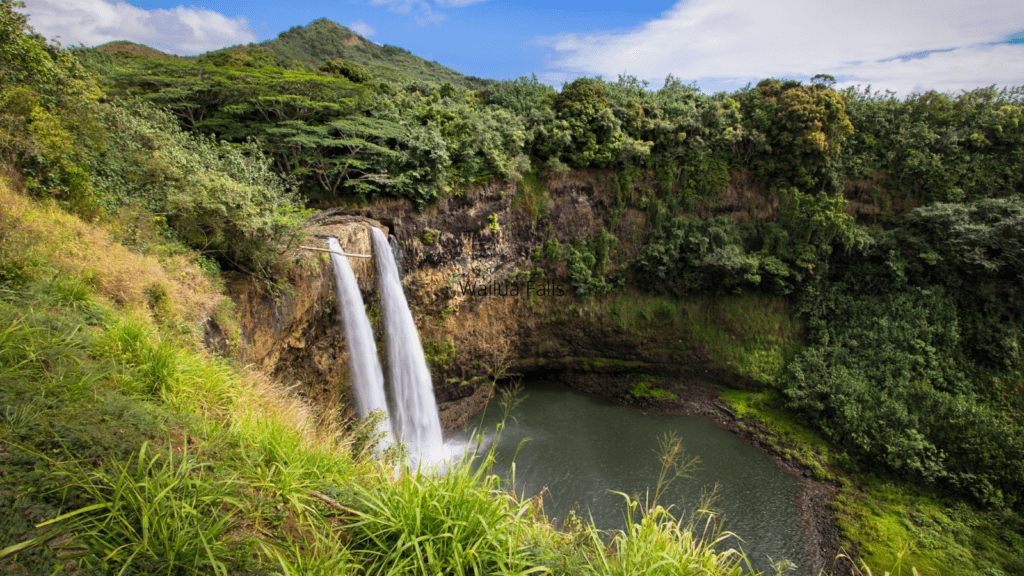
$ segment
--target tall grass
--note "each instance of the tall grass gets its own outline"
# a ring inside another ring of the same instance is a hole
[[[136,457],[130,462],[112,462],[99,469],[60,469],[57,474],[67,480],[67,490],[79,491],[98,503],[63,516],[70,524],[67,529],[75,535],[69,546],[88,550],[87,561],[110,573],[141,573],[164,574],[198,573],[229,574],[228,565],[244,563],[245,547],[236,547],[225,537],[242,505],[233,495],[237,480],[219,476],[210,464],[198,462],[187,453],[152,453],[144,444]]]
[[[640,506],[639,502],[626,496],[628,528],[614,533],[609,545],[602,547],[593,531],[594,547],[598,552],[593,563],[596,573],[612,576],[628,576],[637,574],[670,576],[708,574],[735,576],[752,572],[742,553],[733,547],[720,552],[715,547],[735,537],[731,534],[719,531],[713,515],[705,515],[702,525],[675,515],[670,510],[660,506]]]
[[[35,201],[20,193],[14,181],[0,177],[0,282],[8,277],[22,281],[46,278],[52,291],[67,300],[72,306],[87,305],[86,296],[145,314],[164,314],[166,320],[178,319],[188,323],[198,323],[211,315],[223,298],[210,277],[200,266],[202,259],[163,238],[154,230],[150,232],[150,250],[142,254],[114,241],[116,225],[104,225],[85,222],[61,209],[55,202]],[[150,310],[153,286],[164,287],[160,310]]]
[[[436,574],[528,574],[545,570],[532,564],[520,553],[517,527],[520,521],[519,510],[514,500],[500,489],[500,479],[484,473],[484,466],[471,473],[464,464],[441,475],[428,475],[419,471],[405,475],[397,482],[385,484],[377,490],[362,490],[359,495],[359,520],[354,524],[356,548],[364,551],[359,555],[365,563],[365,574],[417,574],[425,576]]]
[[[596,539],[597,531],[590,530],[590,536],[597,552],[592,563],[600,574],[614,575],[643,574],[659,575],[706,574],[738,575],[743,573],[744,555],[733,548],[718,552],[719,545],[734,538],[733,534],[721,531],[712,510],[715,494],[705,495],[695,515],[688,518],[660,505],[660,497],[671,484],[682,478],[692,478],[691,472],[699,465],[699,459],[686,455],[681,439],[671,432],[660,439],[658,451],[661,469],[654,491],[654,496],[643,501],[622,493],[626,507],[626,530],[614,530],[609,544],[602,549]],[[606,550],[615,551],[611,555]]]

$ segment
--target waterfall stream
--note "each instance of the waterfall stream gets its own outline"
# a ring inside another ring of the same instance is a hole
[[[385,328],[388,372],[394,404],[393,424],[396,437],[407,444],[412,464],[419,463],[425,466],[441,464],[449,455],[443,444],[442,433],[430,373],[424,357],[416,326],[403,291],[391,247],[385,235],[376,228],[372,228],[373,249],[376,260]]]
[[[364,419],[371,413],[378,410],[388,414],[383,375],[377,353],[377,349],[361,295],[347,257],[338,254],[343,251],[337,238],[329,238],[327,242],[334,271],[338,296],[350,352],[350,363],[359,417]],[[383,443],[385,447],[393,443],[393,436],[389,420],[386,416],[381,422],[379,430],[384,438]]]

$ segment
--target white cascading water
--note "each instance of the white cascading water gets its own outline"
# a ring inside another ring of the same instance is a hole
[[[408,445],[411,460],[424,466],[442,465],[451,455],[444,445],[430,373],[424,357],[416,327],[400,282],[399,275],[388,239],[378,228],[372,228],[373,251],[376,259],[385,327],[388,369],[395,410],[393,425],[396,438]]]
[[[382,371],[377,353],[377,349],[361,295],[347,257],[339,254],[343,251],[337,239],[332,237],[327,240],[336,280],[337,292],[350,353],[350,364],[359,418],[365,418],[372,412],[379,410],[388,413]],[[393,445],[393,436],[389,419],[386,417],[381,420],[379,431],[383,437],[382,447]]]

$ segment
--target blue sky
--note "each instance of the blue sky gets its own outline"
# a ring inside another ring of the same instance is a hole
[[[554,0],[341,0],[337,2],[204,0],[194,6],[166,0],[25,0],[31,24],[47,37],[58,37],[62,43],[93,45],[124,38],[180,54],[192,54],[233,44],[270,39],[289,28],[324,17],[355,29],[374,42],[399,46],[469,75],[498,79],[534,74],[555,87],[580,76],[632,74],[658,87],[669,73],[708,92],[734,89],[766,77],[806,79],[820,72],[835,75],[839,85],[872,85],[873,89],[891,89],[902,95],[932,89],[951,92],[994,84],[1001,86],[1024,85],[1024,2],[1004,0],[949,1],[945,0],[862,0],[856,3],[813,0],[697,0],[672,1]]]

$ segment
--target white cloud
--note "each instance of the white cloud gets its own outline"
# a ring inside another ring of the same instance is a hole
[[[434,13],[430,5],[426,2],[422,0],[371,0],[371,5],[376,6],[387,6],[390,11],[402,14],[408,14],[415,11],[413,15],[419,25],[425,25],[429,23],[438,23],[446,18],[445,14],[438,13]]]
[[[184,8],[145,10],[121,1],[91,0],[26,0],[26,6],[22,11],[30,16],[29,23],[35,30],[48,38],[57,37],[64,46],[82,44],[93,46],[116,40],[129,40],[172,53],[186,55],[195,54],[232,45],[253,42],[257,39],[244,18],[230,18],[217,12],[197,7]]]
[[[363,21],[359,20],[350,24],[349,28],[358,34],[364,37],[371,37],[376,33],[375,29]]]
[[[904,60],[897,59],[881,62],[870,62],[850,66],[847,71],[840,69],[837,75],[841,74],[849,78],[836,84],[840,87],[857,84],[871,84],[878,89],[891,89],[902,95],[934,89],[945,92],[957,92],[992,85],[1007,86],[1024,84],[1024,44],[998,44],[994,45],[978,45],[961,48],[946,52],[935,52],[923,58]]]
[[[759,0],[683,0],[652,21],[625,32],[559,35],[535,39],[555,52],[549,63],[552,75],[600,74],[611,77],[624,72],[646,79],[662,79],[670,73],[686,81],[700,79],[756,80],[767,77],[809,77],[819,73],[830,73],[846,83],[872,84],[877,88],[892,88],[901,93],[922,89],[955,90],[991,85],[1024,84],[1024,45],[989,45],[1003,41],[1024,25],[1024,2],[985,0],[970,3],[959,0],[922,1],[863,0],[859,2],[822,2],[818,0],[784,0],[772,3]],[[895,59],[928,52],[924,57]]]

